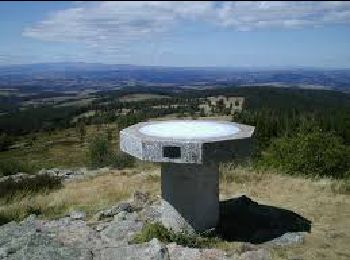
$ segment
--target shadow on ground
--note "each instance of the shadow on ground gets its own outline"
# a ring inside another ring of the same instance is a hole
[[[220,222],[217,229],[218,234],[225,240],[230,241],[237,241],[248,242],[256,244],[262,243],[273,239],[279,237],[288,232],[311,232],[311,221],[297,214],[292,211],[272,206],[265,205],[261,205],[247,197],[243,195],[242,197],[234,198],[220,202]]]

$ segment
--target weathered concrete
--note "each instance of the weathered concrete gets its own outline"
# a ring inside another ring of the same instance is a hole
[[[239,131],[231,134],[232,135],[197,138],[183,138],[161,137],[146,135],[139,131],[141,128],[149,125],[162,123],[162,121],[158,122],[143,122],[129,127],[120,131],[120,148],[121,150],[142,160],[147,160],[155,162],[188,163],[202,164],[207,162],[207,160],[214,161],[221,161],[226,158],[233,158],[239,155],[249,147],[250,138],[254,130],[253,126],[244,125],[232,122],[220,121],[196,120],[196,122],[212,122],[219,125],[225,125],[237,127]],[[175,149],[179,149],[179,156],[167,156],[166,151]],[[164,122],[185,122],[194,120],[172,120]]]
[[[171,209],[163,211],[162,217],[162,221],[165,226],[175,229],[176,231],[180,231],[183,225],[182,216],[196,231],[203,231],[207,229],[213,228],[217,226],[219,215],[219,173],[217,164],[204,164],[200,165],[194,164],[182,164],[164,163],[162,166],[161,176],[162,198],[177,210],[181,217],[175,216]],[[189,230],[185,226],[184,229]]]
[[[233,122],[202,120],[171,120],[165,121],[142,122],[124,129],[120,132],[120,149],[142,160],[147,160],[157,162],[162,162],[162,196],[164,201],[163,205],[162,220],[164,225],[177,231],[193,229],[197,231],[202,231],[215,227],[218,222],[219,214],[219,180],[218,163],[227,160],[234,160],[249,155],[251,144],[251,136],[254,130],[253,126],[244,125]]]

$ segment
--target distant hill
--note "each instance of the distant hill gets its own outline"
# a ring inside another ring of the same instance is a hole
[[[48,89],[53,85],[57,87],[62,86],[79,87],[88,88],[92,85],[99,85],[103,88],[104,84],[111,85],[109,84],[119,85],[123,83],[142,85],[179,86],[185,87],[202,86],[219,86],[231,85],[240,86],[263,85],[281,87],[285,86],[302,88],[323,89],[330,89],[347,92],[350,92],[350,69],[332,69],[294,68],[265,69],[251,68],[253,69],[237,68],[211,67],[174,67],[140,66],[125,64],[78,63],[42,63],[38,64],[29,64],[5,66],[0,66],[0,88],[7,88],[14,85],[36,86],[44,83]]]

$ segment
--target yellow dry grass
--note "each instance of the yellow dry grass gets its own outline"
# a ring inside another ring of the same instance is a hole
[[[238,197],[244,194],[253,200],[261,204],[269,205],[291,210],[312,221],[311,233],[307,234],[304,244],[272,249],[274,259],[298,258],[303,259],[350,259],[350,195],[334,192],[334,185],[339,182],[325,179],[315,180],[270,173],[258,173],[246,168],[235,168],[223,167],[220,182],[220,199]],[[61,216],[66,212],[75,209],[84,209],[90,217],[99,210],[107,208],[122,200],[127,199],[137,190],[150,192],[153,196],[160,195],[160,186],[159,169],[152,164],[140,165],[138,168],[120,171],[113,171],[101,176],[76,182],[66,183],[62,189],[45,194],[30,195],[14,199],[12,203],[0,206],[0,212],[5,212],[9,215],[23,215],[28,208],[39,209],[44,218],[49,218]],[[215,246],[230,250],[236,250],[240,243],[223,242]]]
[[[311,233],[306,235],[305,244],[273,249],[273,255],[275,259],[286,259],[299,257],[301,259],[350,259],[350,195],[335,193],[331,188],[338,182],[326,179],[314,180],[277,174],[258,173],[244,169],[228,170],[224,168],[220,184],[220,195],[222,199],[227,198],[237,197],[244,194],[253,200],[259,203],[279,207],[293,211],[312,221]]]
[[[44,218],[48,218],[59,217],[72,210],[79,209],[86,211],[90,217],[100,209],[105,209],[114,205],[119,201],[127,199],[137,190],[157,194],[159,193],[159,178],[150,178],[149,175],[139,174],[134,174],[134,170],[126,170],[122,171],[111,171],[108,173],[94,178],[66,183],[61,189],[47,193],[32,195],[28,194],[27,196],[15,198],[9,204],[0,206],[0,214],[7,216],[12,216],[17,219],[26,215],[28,211],[33,210],[40,212]]]

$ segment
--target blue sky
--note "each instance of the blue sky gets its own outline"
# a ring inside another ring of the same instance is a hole
[[[244,67],[341,67],[350,68],[350,2],[234,2],[57,2],[0,2],[0,64],[36,63],[41,62],[77,62],[122,63],[145,65],[180,66],[221,66]]]

